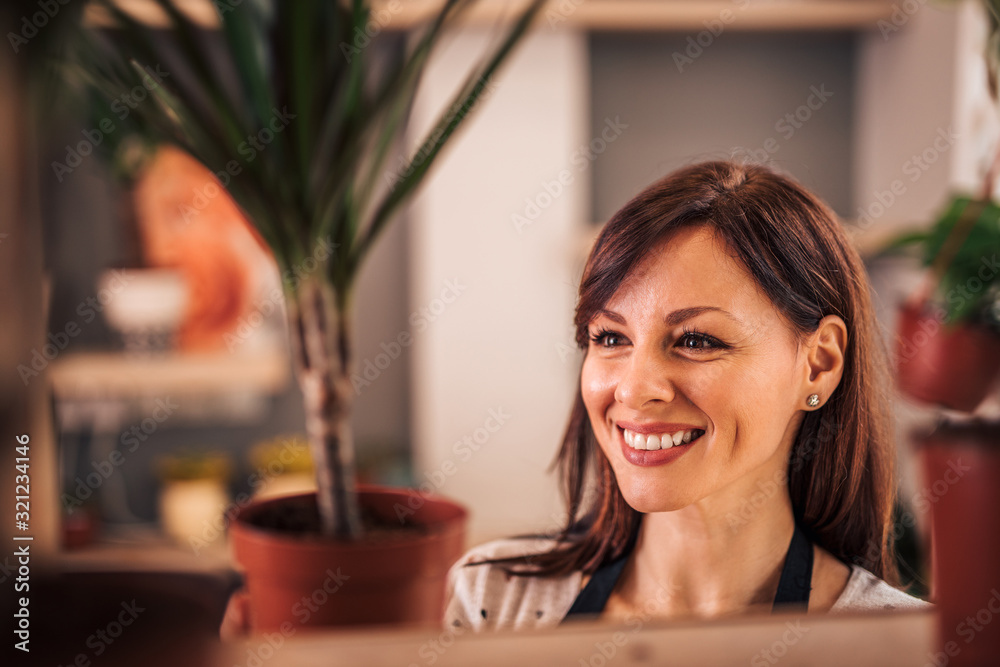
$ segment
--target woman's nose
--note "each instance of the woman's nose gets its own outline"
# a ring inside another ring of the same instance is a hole
[[[614,394],[616,401],[632,409],[639,409],[652,401],[670,402],[675,398],[676,389],[671,379],[667,362],[663,357],[662,350],[648,346],[637,346],[621,368]]]

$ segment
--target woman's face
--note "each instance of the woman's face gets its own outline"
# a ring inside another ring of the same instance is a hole
[[[697,502],[718,503],[723,512],[761,490],[783,489],[788,454],[803,415],[808,367],[804,345],[800,348],[789,325],[709,226],[684,227],[656,246],[589,324],[590,341],[582,371],[582,394],[597,440],[611,464],[626,502],[640,512],[672,511]]]

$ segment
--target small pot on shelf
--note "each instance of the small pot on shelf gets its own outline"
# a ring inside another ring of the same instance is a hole
[[[948,325],[943,323],[940,314],[925,301],[908,301],[901,306],[897,328],[896,363],[898,388],[904,393],[919,402],[964,412],[974,412],[988,394],[1000,370],[1000,337],[987,327],[973,324]]]

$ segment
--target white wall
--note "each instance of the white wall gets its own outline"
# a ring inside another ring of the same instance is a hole
[[[938,141],[940,133],[959,132],[963,129],[956,123],[955,80],[959,20],[954,7],[940,7],[928,2],[912,14],[902,14],[862,34],[859,49],[856,97],[855,170],[855,218],[861,218],[863,230],[883,234],[887,228],[924,224],[944,202],[952,180],[955,146]],[[862,211],[869,214],[871,222],[863,218]]]
[[[545,472],[557,450],[578,379],[577,359],[559,347],[571,340],[570,328],[575,300],[579,237],[587,217],[588,184],[578,171],[555,197],[548,198],[544,185],[558,178],[586,137],[588,101],[586,43],[581,33],[546,31],[543,27],[526,39],[498,76],[487,98],[444,154],[411,208],[411,311],[430,309],[413,327],[413,396],[414,474],[444,494],[467,504],[471,511],[469,543],[554,526],[553,514],[560,511],[554,476]],[[443,46],[426,73],[414,111],[411,139],[413,149],[494,33],[479,27],[464,29]],[[530,224],[517,229],[511,217],[516,213],[528,217],[526,198],[543,205]],[[490,413],[507,415],[494,433]],[[478,435],[481,443],[459,444]],[[460,287],[448,292],[449,280]]]

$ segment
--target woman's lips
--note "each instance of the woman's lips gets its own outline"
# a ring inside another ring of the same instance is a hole
[[[675,433],[686,433],[690,435],[690,440],[684,443],[682,438],[680,444],[652,450],[637,449],[626,441],[626,431],[620,425],[615,429],[625,459],[634,465],[646,467],[663,465],[675,461],[690,449],[692,444],[698,442],[705,433],[703,429],[691,428],[681,431],[675,431]],[[633,432],[628,435],[633,441],[636,434]],[[664,439],[661,434],[660,439]]]

